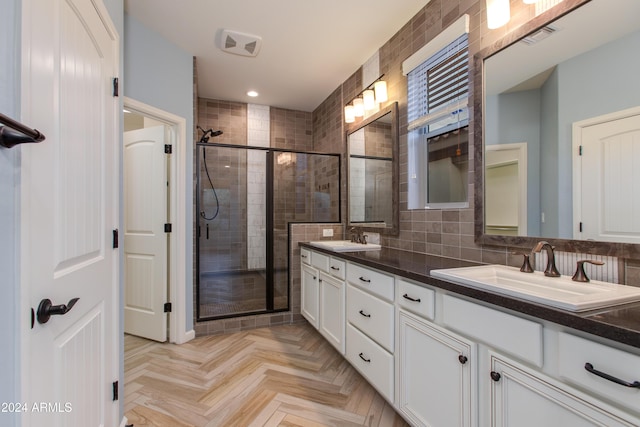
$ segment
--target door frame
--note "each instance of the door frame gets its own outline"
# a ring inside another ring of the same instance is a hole
[[[172,154],[169,158],[170,171],[168,177],[170,190],[169,195],[169,210],[172,226],[171,237],[168,246],[168,263],[169,271],[168,275],[169,299],[172,304],[172,310],[169,314],[169,342],[181,344],[195,338],[195,330],[186,331],[186,279],[186,266],[187,209],[187,203],[185,191],[187,182],[186,119],[128,97],[124,97],[124,108],[163,123],[169,127],[170,143],[173,147]],[[120,304],[121,317],[124,315],[124,305],[121,299]]]
[[[580,152],[580,148],[583,138],[582,134],[584,128],[630,117],[635,116],[640,114],[640,106],[630,108],[578,121],[572,124],[572,146],[573,192],[572,196],[573,200],[573,239],[583,239],[580,229],[580,222],[582,219],[582,165]]]
[[[510,151],[517,152],[516,158],[512,158],[510,161],[504,162],[497,161],[490,163],[486,159],[485,171],[493,167],[515,163],[518,165],[518,185],[519,189],[518,210],[518,235],[523,236],[527,236],[528,224],[528,190],[527,186],[528,166],[527,142],[517,142],[519,143],[497,144],[486,145],[485,149],[487,152]]]

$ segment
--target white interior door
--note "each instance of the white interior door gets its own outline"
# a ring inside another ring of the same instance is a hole
[[[632,243],[640,243],[640,112],[636,114],[620,118],[616,118],[580,128],[582,155],[577,157],[579,176],[577,200],[577,238]]]
[[[66,305],[74,298],[80,299],[65,315],[53,315],[45,324],[35,320],[33,327],[25,321],[21,351],[23,401],[26,406],[22,426],[117,426],[118,403],[113,401],[113,382],[117,380],[119,345],[117,337],[118,323],[117,251],[112,248],[112,230],[117,228],[118,208],[117,170],[118,146],[118,100],[113,96],[112,82],[118,71],[118,36],[101,1],[89,0],[22,0],[22,119],[44,133],[47,138],[44,142],[23,147],[21,174],[21,271],[23,313],[38,309],[42,301],[50,299],[53,305]]]
[[[167,269],[167,243],[168,235],[164,230],[164,225],[167,221],[167,156],[164,151],[164,125],[125,132],[124,137],[124,217],[125,323],[124,332],[162,342],[166,341],[167,321],[163,303],[168,302]]]

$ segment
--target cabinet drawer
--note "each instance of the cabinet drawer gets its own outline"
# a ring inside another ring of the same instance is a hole
[[[347,317],[348,321],[390,352],[393,352],[394,346],[394,306],[370,294],[351,285],[347,286]]]
[[[636,382],[640,383],[640,356],[569,334],[562,331],[559,335],[559,375],[563,378],[579,385],[587,389],[591,392],[605,397],[629,408],[640,414],[640,388],[628,387],[606,379],[588,371],[585,366],[588,362],[595,370],[632,384]]]
[[[301,256],[301,262],[305,263],[306,264],[310,264],[311,260],[311,253],[308,249],[302,248],[301,249],[301,253],[300,258]]]
[[[316,252],[312,252],[311,255],[311,265],[323,271],[328,272],[329,268],[329,256]]]
[[[394,299],[394,281],[393,277],[368,268],[362,267],[356,264],[348,263],[347,268],[347,278],[349,282],[381,297],[382,298],[392,302]]]
[[[394,359],[392,355],[387,352],[351,325],[347,324],[347,349],[346,353],[347,360],[392,404],[394,400]]]
[[[435,291],[407,281],[403,279],[398,279],[397,282],[398,296],[397,296],[399,305],[403,308],[430,320],[433,320],[435,309]]]
[[[482,341],[495,348],[501,349],[535,365],[541,368],[543,363],[542,340],[543,329],[542,325],[507,313],[450,296],[444,294],[443,301],[443,324],[468,336]]]
[[[329,268],[328,272],[333,276],[340,279],[344,280],[346,276],[346,262],[335,258],[331,257],[329,261]]]

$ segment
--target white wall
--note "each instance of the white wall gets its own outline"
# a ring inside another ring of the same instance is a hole
[[[186,273],[185,282],[186,293],[185,298],[186,304],[185,311],[187,315],[185,332],[193,329],[193,261],[193,237],[192,233],[193,205],[193,143],[193,56],[169,42],[157,33],[147,28],[134,18],[125,13],[124,18],[124,72],[121,86],[126,96],[135,100],[185,118],[186,122],[187,148],[186,169],[187,180],[184,190],[186,197],[186,214],[188,230],[184,244],[186,248]]]

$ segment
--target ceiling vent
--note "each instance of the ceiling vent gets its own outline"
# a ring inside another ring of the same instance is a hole
[[[547,38],[557,31],[556,29],[550,26],[546,26],[524,38],[520,41],[528,45],[532,45],[537,43]]]
[[[262,41],[261,37],[253,35],[230,30],[222,29],[218,41],[218,47],[223,51],[229,53],[243,56],[254,57],[257,55],[260,50]]]

